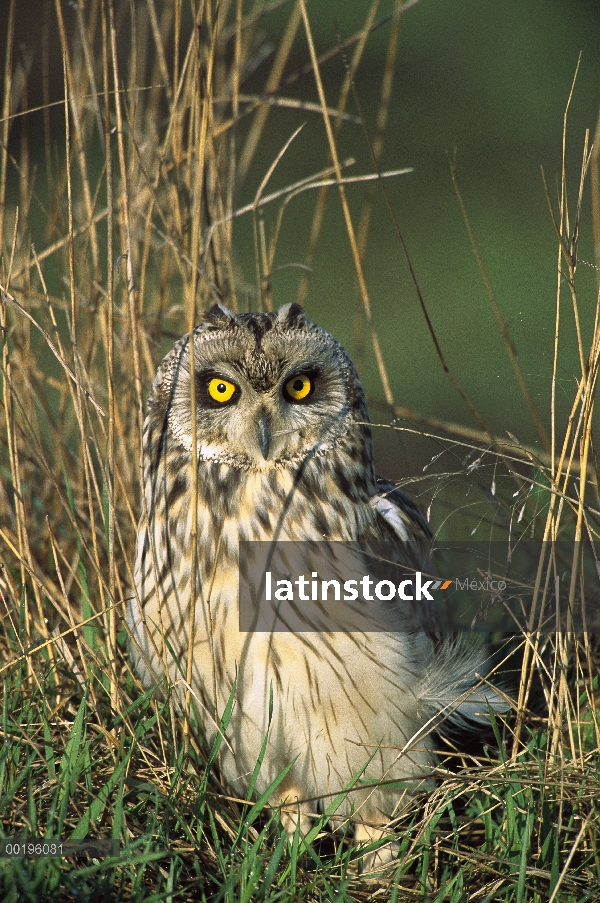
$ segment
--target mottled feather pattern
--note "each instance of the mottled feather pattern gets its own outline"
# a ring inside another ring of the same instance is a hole
[[[133,635],[132,654],[143,682],[148,687],[165,675],[183,699],[191,603],[196,606],[193,651],[192,689],[208,744],[237,677],[236,702],[220,764],[232,792],[244,795],[268,726],[268,698],[273,686],[274,708],[267,749],[257,788],[262,792],[285,766],[297,759],[272,802],[291,804],[283,819],[290,830],[295,822],[295,799],[312,801],[300,806],[302,830],[307,830],[318,799],[339,791],[374,755],[363,778],[421,781],[432,763],[428,721],[467,692],[474,682],[473,672],[481,666],[480,653],[446,648],[440,655],[424,632],[240,633],[238,619],[238,555],[240,540],[396,541],[426,544],[430,529],[416,506],[403,492],[375,475],[371,433],[363,390],[353,364],[338,341],[308,320],[297,305],[288,305],[276,313],[235,314],[215,305],[194,332],[195,391],[197,406],[197,456],[198,555],[196,581],[191,585],[192,496],[189,337],[184,335],[161,364],[150,394],[143,438],[143,479],[146,513],[139,526],[135,578],[136,596],[129,605],[127,618]],[[354,817],[357,839],[372,837],[401,806],[398,790],[382,786],[353,792],[337,814]],[[236,388],[232,403],[222,405],[210,398],[210,379]],[[470,715],[486,709],[486,699],[500,708],[494,693],[477,691],[468,703]],[[306,399],[286,396],[289,385],[311,387]]]

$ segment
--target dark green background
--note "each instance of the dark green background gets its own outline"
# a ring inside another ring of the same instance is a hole
[[[600,8],[597,3],[532,0],[499,3],[488,0],[423,0],[401,17],[399,50],[383,168],[414,167],[414,173],[385,183],[440,342],[451,369],[487,423],[501,435],[508,429],[523,441],[535,442],[536,434],[511,367],[472,253],[450,178],[449,157],[455,158],[464,201],[496,298],[540,414],[548,425],[555,311],[557,245],[539,171],[543,167],[556,205],[564,112],[580,52],[581,64],[570,110],[567,141],[568,178],[572,209],[576,202],[585,129],[595,130],[600,98]],[[476,425],[441,368],[423,318],[386,205],[379,191],[365,271],[396,402],[418,411]],[[336,334],[359,359],[354,322],[357,298],[353,268],[338,199],[332,193],[326,227],[312,277],[308,313]],[[272,156],[300,121],[307,124],[271,182],[275,188],[325,166],[327,146],[322,122],[311,114],[278,112],[269,119],[271,130],[247,189],[249,198]],[[349,36],[362,25],[368,4],[331,2],[309,4],[319,53]],[[368,127],[374,125],[389,29],[387,24],[373,35],[355,81]],[[562,427],[574,392],[578,366],[569,293],[563,290],[558,393]],[[306,195],[291,204],[276,263],[283,265],[304,260],[314,199]],[[581,265],[578,271],[580,312],[585,339],[590,340],[596,299],[596,271]],[[339,156],[356,156],[355,172],[372,171],[367,145],[360,126],[344,125]],[[249,224],[238,227],[238,258],[249,283],[255,278]],[[299,272],[288,268],[273,278],[276,305],[296,296]],[[584,197],[580,258],[594,263],[589,184]],[[345,71],[340,56],[323,66],[329,104],[335,104]],[[370,398],[384,399],[369,347],[360,369]],[[287,92],[297,97],[317,100],[313,77],[307,75]],[[364,187],[347,189],[357,223]],[[309,56],[303,33],[297,39],[295,62],[300,65]],[[387,437],[382,439],[388,465],[395,465]],[[382,15],[393,6],[381,4]]]

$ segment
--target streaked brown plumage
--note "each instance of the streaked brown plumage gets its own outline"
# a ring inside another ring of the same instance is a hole
[[[147,516],[139,525],[135,581],[137,598],[130,602],[127,617],[134,639],[131,650],[144,685],[150,686],[166,672],[182,698],[187,656],[190,604],[196,604],[192,688],[208,743],[216,736],[215,713],[222,714],[237,675],[236,704],[222,751],[221,767],[233,793],[244,794],[268,727],[269,687],[273,686],[274,708],[267,749],[256,790],[262,792],[290,761],[296,760],[272,801],[290,803],[283,820],[290,831],[295,823],[295,800],[311,801],[301,805],[301,830],[307,830],[318,799],[339,791],[375,752],[363,778],[369,781],[419,779],[432,762],[427,721],[470,689],[480,655],[461,646],[435,647],[423,632],[325,633],[240,633],[238,622],[238,552],[240,540],[311,540],[425,542],[429,528],[414,503],[391,484],[376,476],[364,393],[352,363],[341,346],[293,304],[273,313],[235,315],[215,305],[194,332],[197,427],[198,570],[195,588],[191,588],[192,460],[188,336],[184,336],[160,365],[150,396],[143,440],[143,479]],[[382,786],[353,791],[337,815],[353,815],[358,840],[373,837],[399,808],[399,790]],[[486,706],[481,690],[462,702],[459,711],[469,714]],[[490,690],[485,696],[494,705],[499,701]]]

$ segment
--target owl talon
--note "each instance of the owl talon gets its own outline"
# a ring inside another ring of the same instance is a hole
[[[300,837],[305,837],[309,832],[312,826],[312,819],[304,809],[302,804],[295,803],[282,806],[280,813],[281,824],[287,833],[290,843],[292,842],[298,828],[298,822]]]
[[[379,872],[390,867],[396,858],[399,847],[398,843],[390,841],[376,850],[366,854],[362,858],[362,874],[367,875],[373,872]],[[355,827],[354,840],[356,844],[371,844],[389,835],[389,831],[360,823],[356,823]]]

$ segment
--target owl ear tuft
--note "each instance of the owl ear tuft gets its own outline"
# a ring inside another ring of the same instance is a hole
[[[301,306],[295,302],[290,302],[279,309],[277,316],[277,324],[282,327],[299,329],[306,328],[308,321]]]
[[[205,312],[203,322],[216,328],[223,329],[236,324],[236,319],[235,314],[223,305],[216,303],[210,309]]]

